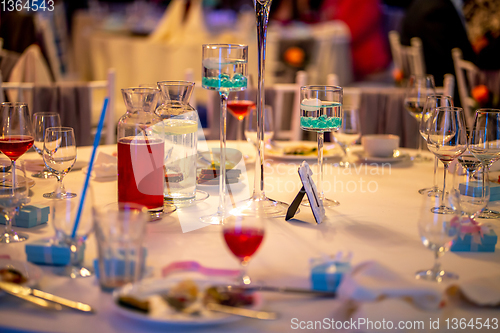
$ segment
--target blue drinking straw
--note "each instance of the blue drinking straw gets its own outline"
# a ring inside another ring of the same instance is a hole
[[[99,144],[102,130],[104,122],[106,112],[108,104],[108,98],[105,98],[97,130],[94,141],[92,154],[90,160],[88,169],[84,185],[81,196],[80,202],[74,224],[71,236],[73,239],[76,235],[76,233],[81,216],[86,193],[89,183],[90,176],[91,174],[96,152],[97,148]]]

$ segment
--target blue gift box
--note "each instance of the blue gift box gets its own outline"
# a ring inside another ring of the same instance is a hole
[[[125,260],[120,257],[116,258],[108,258],[104,260],[104,267],[107,276],[124,276],[125,273],[132,274],[135,270],[135,261],[131,261],[128,267],[126,267]],[[147,248],[143,247],[142,250],[142,264],[140,276],[144,274],[145,270],[145,266],[147,254]],[[95,258],[94,263],[94,271],[97,278],[99,279],[100,273],[99,264],[99,260]],[[124,256],[123,251],[120,255]],[[133,252],[130,256],[134,256]]]
[[[481,239],[481,244],[474,241],[472,234],[469,233],[464,235],[463,237],[458,236],[453,242],[452,246],[450,248],[451,251],[456,252],[494,252],[497,241],[497,235],[491,228],[488,233],[485,233]]]
[[[25,249],[28,261],[37,264],[60,266],[64,266],[70,264],[71,252],[68,244],[57,244],[53,239],[42,239],[26,244]],[[83,260],[85,248],[85,244],[83,244],[78,251],[78,258]]]
[[[481,196],[482,182],[480,181],[473,181],[468,184],[463,183],[459,184],[459,189],[461,194],[464,195],[464,194],[468,196],[477,197]],[[500,184],[493,182],[489,182],[490,194],[490,201],[500,201]]]
[[[13,220],[13,226],[18,227],[29,228],[37,226],[43,224],[47,223],[49,216],[50,209],[49,206],[32,204],[34,205],[27,205],[22,208]],[[0,224],[5,224],[5,219],[2,215],[0,218]]]
[[[335,291],[339,285],[343,277],[344,273],[350,270],[351,266],[349,262],[341,262],[332,261],[328,262],[321,263],[312,267],[311,274],[312,289],[322,291]]]

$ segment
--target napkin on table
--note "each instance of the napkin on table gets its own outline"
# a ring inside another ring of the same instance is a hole
[[[91,175],[95,180],[112,178],[117,176],[117,157],[103,152],[99,152],[94,162]],[[82,170],[86,173],[88,172],[88,167],[86,167]]]
[[[409,300],[420,309],[434,309],[438,308],[442,300],[442,292],[433,285],[429,284],[425,285],[404,278],[379,263],[372,261],[368,261],[355,266],[351,271],[345,274],[337,290],[339,297],[345,299],[357,301],[375,301],[387,298],[403,298]]]

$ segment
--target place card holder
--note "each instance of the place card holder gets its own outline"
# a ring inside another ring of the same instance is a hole
[[[291,219],[296,213],[305,194],[307,195],[316,223],[319,224],[322,222],[325,216],[325,211],[322,200],[319,196],[319,194],[315,184],[311,177],[313,173],[306,161],[303,161],[298,169],[299,176],[303,185],[301,189],[297,195],[294,199],[287,212],[285,219],[287,221]]]

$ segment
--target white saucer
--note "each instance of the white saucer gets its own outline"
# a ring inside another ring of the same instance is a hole
[[[396,163],[408,160],[411,160],[410,155],[402,152],[398,150],[396,153],[396,150],[393,156],[383,157],[379,157],[369,156],[363,151],[358,151],[352,153],[357,156],[358,156],[359,160],[359,161],[367,163]]]

